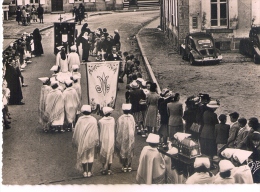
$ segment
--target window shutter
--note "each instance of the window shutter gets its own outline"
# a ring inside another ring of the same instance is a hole
[[[30,0],[24,0],[25,5],[30,4]]]
[[[74,0],[69,0],[69,4],[73,4],[74,2]]]
[[[205,20],[206,18],[205,22],[206,22],[204,26],[207,29],[209,29],[211,25],[211,0],[203,0],[203,2],[201,4],[201,13],[200,18],[201,16],[201,22],[203,19],[204,12],[205,14]]]
[[[45,0],[39,0],[41,5],[44,5],[45,4]]]
[[[17,5],[19,6],[23,5],[23,1],[21,0],[17,0]]]
[[[254,19],[254,23],[252,24],[256,25],[260,25],[260,14],[259,10],[260,6],[260,1],[258,0],[252,0],[252,18],[250,19]]]
[[[238,15],[238,1],[236,0],[229,0],[229,22],[232,18],[233,20],[236,16],[237,19]]]

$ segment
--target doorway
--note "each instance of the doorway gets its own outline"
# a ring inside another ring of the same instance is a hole
[[[52,3],[52,11],[63,11],[63,0],[53,0],[51,1]]]

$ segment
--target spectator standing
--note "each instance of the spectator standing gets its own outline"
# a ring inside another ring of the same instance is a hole
[[[114,38],[114,46],[116,46],[117,50],[118,51],[119,51],[121,47],[120,38],[119,32],[116,28],[114,31],[114,35],[115,33],[113,40]]]
[[[147,106],[147,109],[145,121],[145,126],[146,126],[148,130],[148,134],[153,132],[156,133],[157,133],[157,124],[158,106],[158,101],[160,97],[156,92],[157,86],[157,84],[156,83],[152,83],[150,90],[150,92],[147,96],[146,102]]]
[[[22,12],[19,6],[18,6],[16,10],[16,22],[17,20],[19,26],[20,22],[22,22]]]
[[[183,123],[182,119],[183,113],[183,109],[182,105],[179,101],[180,97],[180,94],[176,92],[173,98],[170,103],[167,104],[167,110],[169,117],[168,125],[169,127],[169,136],[170,140],[172,140],[175,133],[178,132],[182,132],[183,130]]]
[[[81,21],[84,20],[85,14],[85,8],[83,4],[82,3],[80,4],[78,10],[79,8],[79,25],[81,25]]]
[[[37,22],[37,8],[36,10],[35,5],[32,5],[31,13],[32,19],[34,22]]]
[[[43,51],[42,42],[41,44],[42,37],[38,28],[37,28],[33,31],[33,35],[34,49],[34,55],[36,56],[40,56],[44,53]]]
[[[213,159],[213,156],[216,155],[217,148],[216,146],[216,142],[214,134],[215,130],[215,125],[220,123],[218,121],[217,115],[215,112],[216,110],[219,106],[216,101],[211,101],[207,104],[207,108],[203,115],[203,122],[204,124],[202,128],[200,137],[201,151],[204,154],[208,156],[212,159]]]
[[[39,7],[37,9],[38,17],[40,21],[40,23],[43,23],[43,17],[44,11],[43,7],[39,4]]]
[[[233,143],[236,138],[238,132],[240,128],[237,119],[238,121],[239,115],[239,113],[235,112],[229,114],[231,122],[230,127],[228,142],[228,147],[232,148],[234,147]]]
[[[226,115],[222,114],[219,117],[220,124],[215,125],[215,136],[217,147],[217,154],[221,148],[226,144],[227,144],[227,142],[229,134],[230,125],[227,125],[226,123],[226,119],[227,121]]]
[[[72,139],[72,142],[73,146],[77,148],[77,162],[76,166],[78,170],[82,171],[83,168],[83,176],[86,177],[90,177],[93,175],[92,172],[92,168],[94,160],[95,152],[95,147],[99,145],[99,135],[98,131],[97,120],[92,116],[91,115],[91,106],[89,105],[84,105],[81,107],[81,111],[83,115],[78,120],[76,124]]]
[[[26,9],[27,8],[23,7],[21,12],[22,14],[22,23],[25,27],[26,26],[26,22],[27,14]]]

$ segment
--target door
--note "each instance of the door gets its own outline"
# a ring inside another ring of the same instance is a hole
[[[52,11],[63,11],[63,0],[51,0],[52,4]]]

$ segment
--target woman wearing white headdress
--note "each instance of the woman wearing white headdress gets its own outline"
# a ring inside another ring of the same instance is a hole
[[[71,53],[68,54],[68,61],[69,71],[70,71],[74,70],[72,68],[73,65],[77,65],[80,66],[80,59],[78,53],[76,53],[77,49],[76,45],[72,45],[74,46],[71,46]]]

